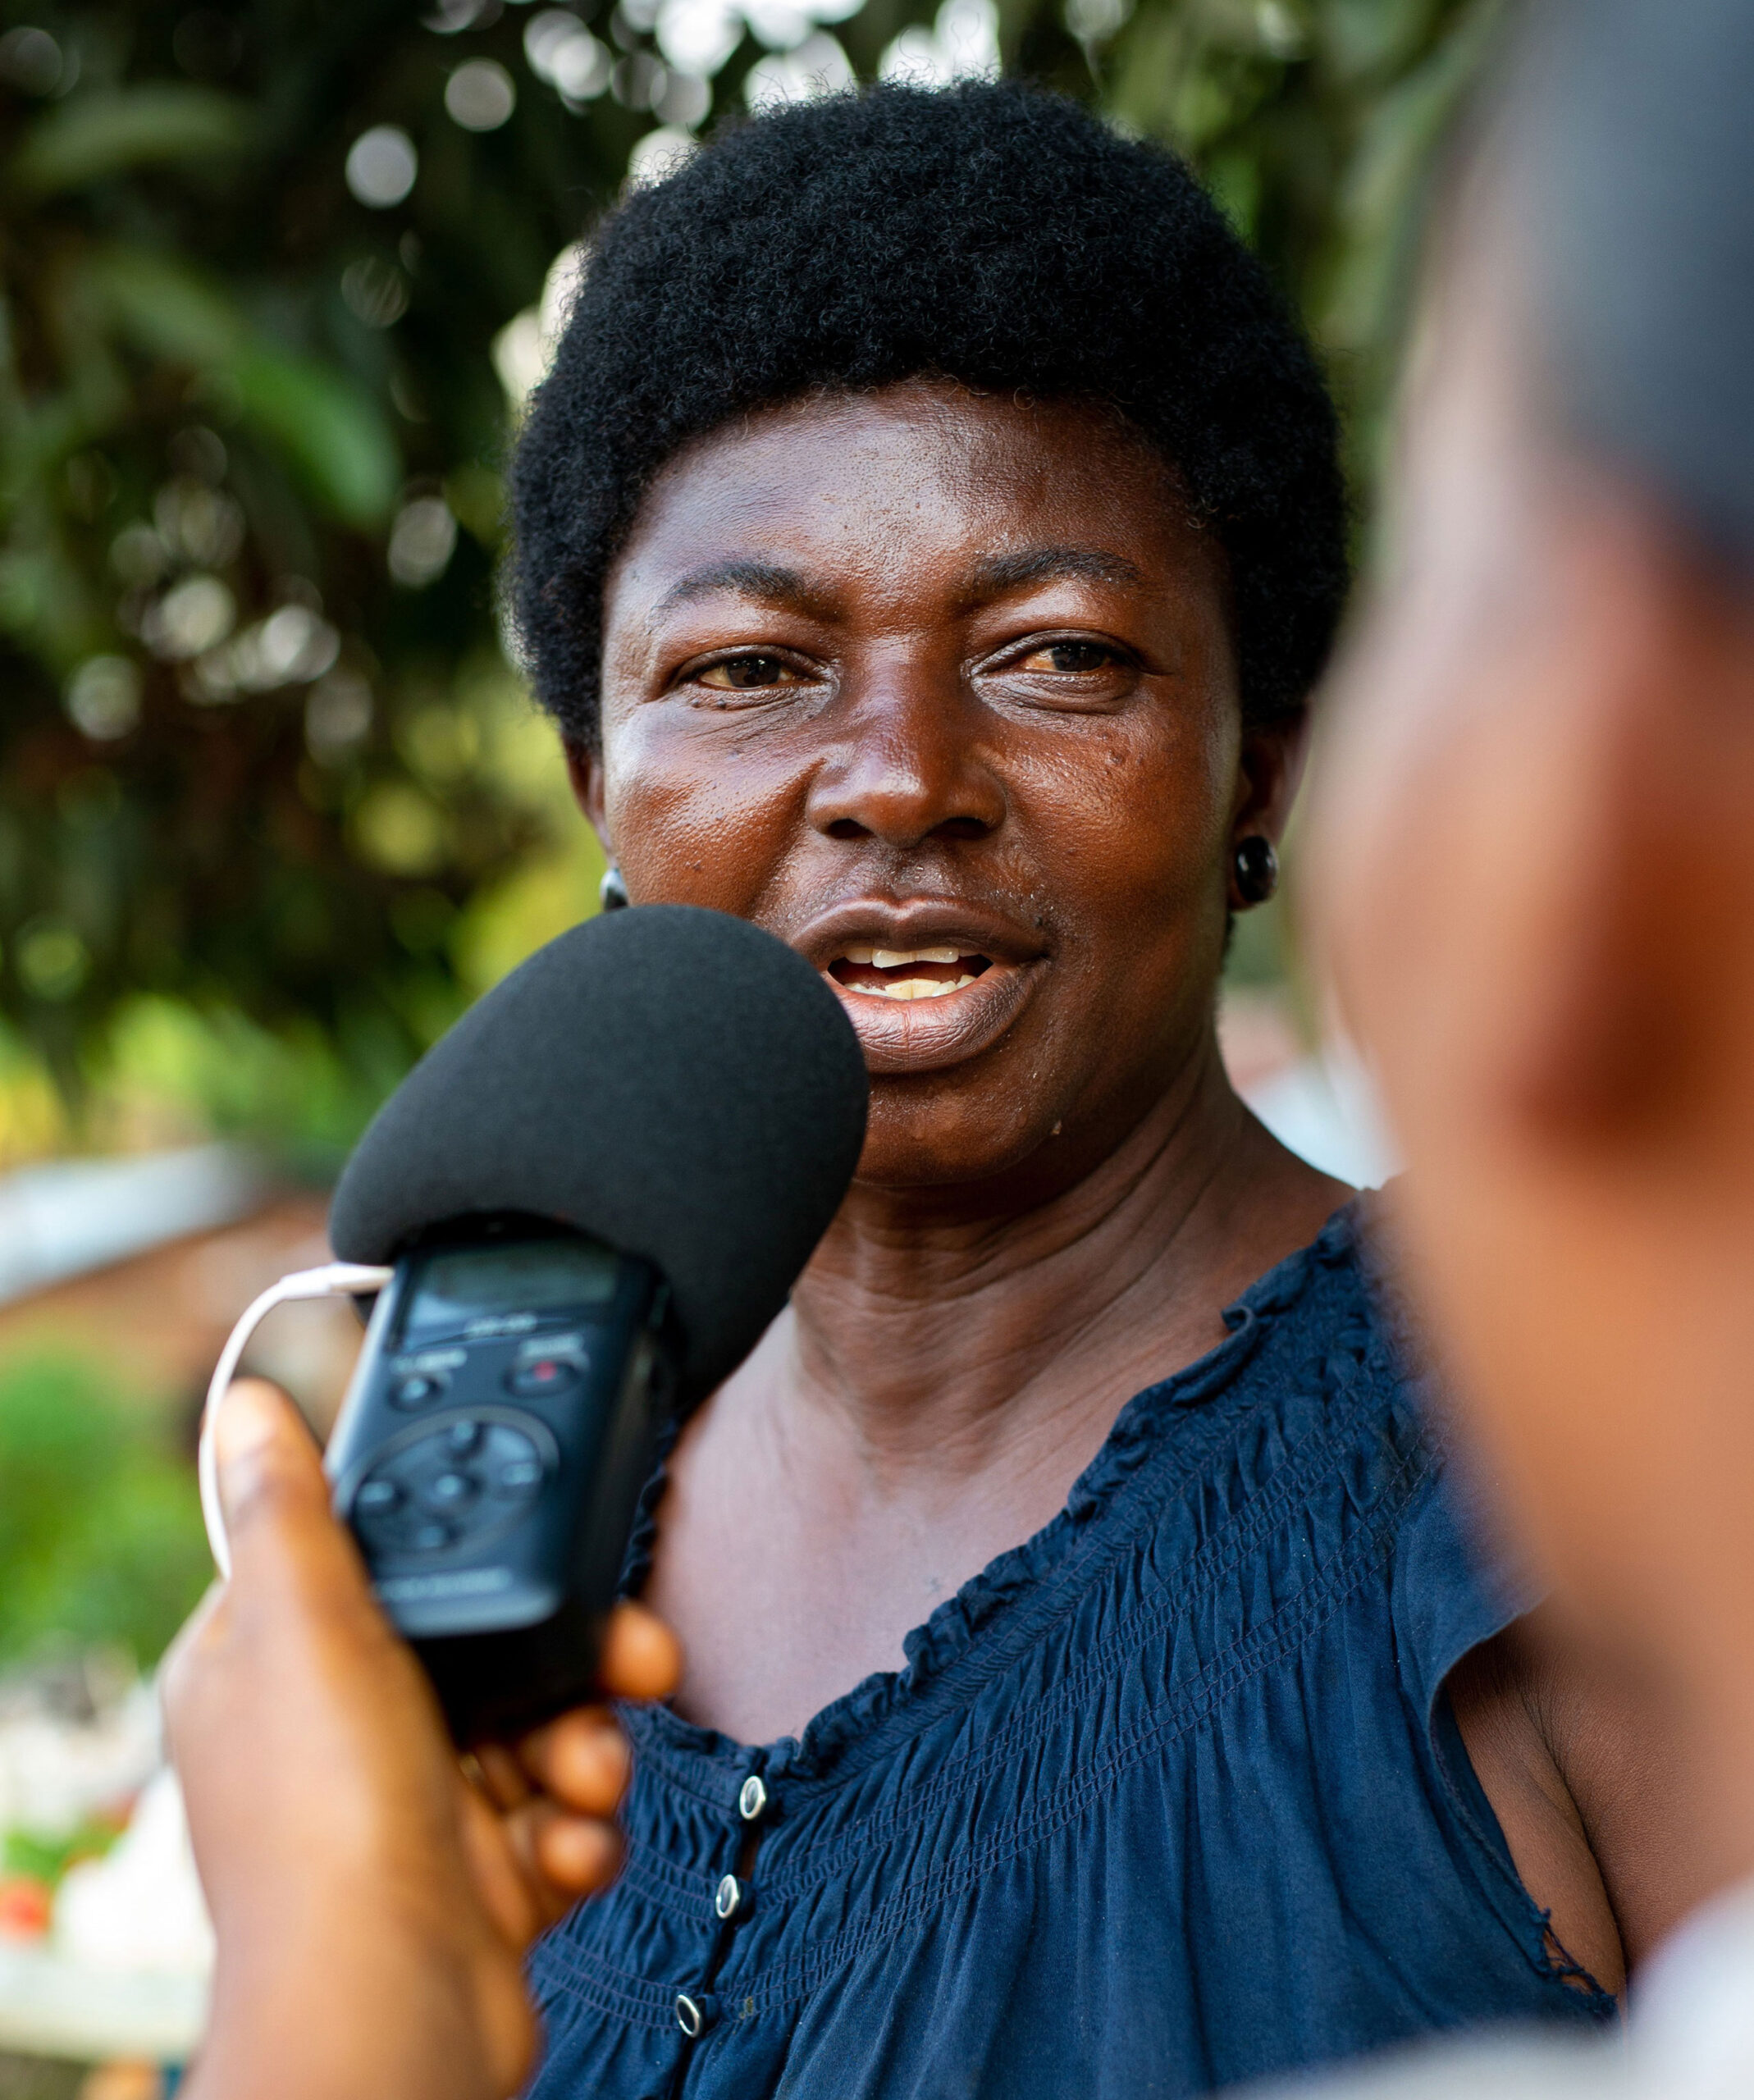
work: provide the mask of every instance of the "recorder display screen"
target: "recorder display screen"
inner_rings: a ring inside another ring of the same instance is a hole
[[[409,1335],[457,1328],[484,1314],[547,1312],[605,1304],[614,1296],[617,1262],[610,1251],[582,1241],[554,1238],[444,1253],[431,1256],[419,1269],[404,1317],[404,1331]]]

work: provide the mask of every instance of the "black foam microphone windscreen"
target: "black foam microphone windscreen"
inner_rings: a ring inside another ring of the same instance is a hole
[[[516,1212],[562,1221],[652,1261],[669,1281],[681,1337],[685,1401],[703,1398],[743,1358],[779,1308],[844,1194],[862,1145],[869,1087],[861,1050],[837,998],[811,965],[773,936],[742,920],[697,907],[650,905],[592,920],[550,942],[482,998],[418,1063],[368,1126],[342,1177],[331,1208],[331,1240],[342,1260],[385,1262],[426,1229],[478,1214]]]

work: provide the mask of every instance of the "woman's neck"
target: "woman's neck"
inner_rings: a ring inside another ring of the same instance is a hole
[[[1047,1524],[1099,1450],[1129,1395],[1194,1359],[1222,1337],[1222,1309],[1260,1272],[1309,1239],[1345,1191],[1286,1153],[1236,1100],[1212,1048],[1102,1157],[1032,1203],[1009,1192],[855,1193],[759,1349],[690,1423],[673,1459],[646,1599],[676,1626],[689,1657],[678,1710],[748,1742],[791,1732],[871,1670],[901,1666],[905,1635],[981,1568]]]
[[[1130,1392],[1195,1358],[1223,1337],[1222,1308],[1258,1275],[1309,1239],[1347,1191],[1285,1152],[1236,1099],[1211,1041],[1119,1143],[1067,1185],[1020,1210],[1014,1191],[856,1189],[794,1293],[785,1363],[772,1400],[820,1418],[893,1492],[922,1467],[940,1488],[1045,1443],[1062,1449],[1062,1432],[1087,1414],[1105,1428]]]

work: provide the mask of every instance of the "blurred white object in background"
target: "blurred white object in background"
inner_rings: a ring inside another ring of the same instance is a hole
[[[709,80],[717,74],[740,43],[745,28],[742,13],[725,0],[663,0],[655,22],[655,41],[666,64],[686,73]]]
[[[1345,1043],[1331,1043],[1282,1071],[1243,1097],[1250,1108],[1286,1146],[1322,1171],[1361,1188],[1379,1188],[1398,1171],[1400,1163],[1383,1121],[1373,1080],[1354,1052]]]
[[[57,1955],[80,1970],[206,1978],[213,1960],[213,1935],[197,1877],[178,1784],[173,1772],[162,1769],[146,1784],[123,1835],[105,1856],[70,1868],[57,1891],[53,1911],[53,1943]]]
[[[102,1658],[89,1658],[59,1669],[27,1672],[0,1688],[0,1832],[16,1830],[49,1840],[66,1837],[94,1818],[129,1803],[159,1765],[160,1735],[157,1701],[151,1687],[127,1672],[105,1683]]]
[[[89,2065],[124,2058],[176,2066],[188,2061],[204,2031],[208,1986],[205,1978],[116,1972],[94,1974],[45,1952],[0,1947],[0,2047],[11,2053],[58,2057]]]
[[[903,29],[884,50],[878,68],[881,80],[926,88],[944,87],[964,79],[997,78],[1001,70],[998,11],[993,0],[943,0],[931,30],[916,25]]]
[[[1397,1171],[1400,1164],[1368,1071],[1345,1039],[1335,1032],[1317,1049],[1309,1048],[1297,1028],[1287,996],[1277,988],[1242,986],[1226,988],[1219,1014],[1220,1044],[1228,1075],[1241,1098],[1283,1144],[1321,1171],[1361,1188],[1378,1188]]]
[[[237,1221],[260,1207],[265,1186],[261,1166],[247,1151],[227,1144],[209,1144],[158,1153],[102,1159],[70,1159],[26,1167],[0,1178],[0,1303],[176,1239]]]
[[[53,1845],[133,1807],[126,1828],[105,1856],[70,1866],[56,1892],[46,1939],[14,1929],[0,1936],[0,2050],[91,2062],[123,2057],[167,2064],[185,2061],[202,2032],[213,1947],[174,1778],[161,1766],[158,1700],[152,1687],[98,1656],[23,1670],[0,1689],[0,1830]]]
[[[629,157],[628,180],[631,185],[639,187],[662,181],[683,165],[698,148],[698,143],[689,131],[678,126],[663,126],[645,135],[635,143]]]
[[[386,557],[392,579],[408,588],[418,590],[436,581],[448,566],[457,542],[457,521],[442,495],[417,495],[402,505],[393,521]]]
[[[770,52],[751,65],[745,81],[745,98],[750,110],[757,114],[786,103],[806,101],[843,91],[852,84],[854,76],[851,62],[838,39],[824,31],[808,34],[794,48]]]
[[[516,105],[516,89],[511,75],[502,65],[491,59],[476,58],[467,61],[450,74],[445,93],[445,106],[454,121],[468,131],[480,133],[496,130],[509,120]]]
[[[545,377],[591,256],[589,244],[576,241],[560,250],[549,266],[540,303],[514,316],[495,336],[491,351],[496,371],[514,413],[521,414],[532,393]],[[606,84],[608,60],[605,56],[605,80]]]

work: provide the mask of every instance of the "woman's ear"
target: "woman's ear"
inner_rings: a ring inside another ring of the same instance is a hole
[[[1303,774],[1308,753],[1309,719],[1307,710],[1265,727],[1245,730],[1240,752],[1231,831],[1231,848],[1243,838],[1254,834],[1263,835],[1277,846],[1281,838]]]
[[[574,798],[596,835],[607,861],[613,865],[616,858],[606,819],[605,773],[601,756],[586,746],[568,739],[564,746],[566,765]]]
[[[1301,776],[1307,749],[1307,711],[1272,724],[1243,732],[1226,851],[1226,904],[1231,913],[1252,909],[1273,896],[1280,877],[1277,851]]]

